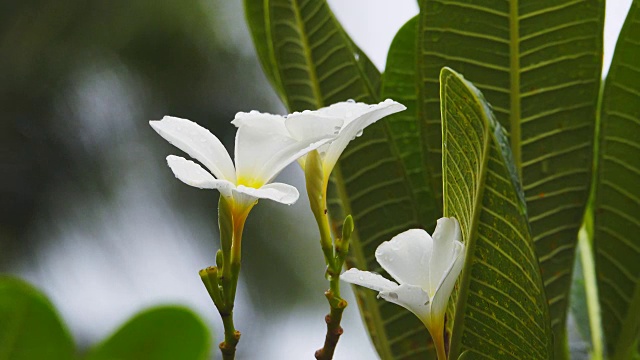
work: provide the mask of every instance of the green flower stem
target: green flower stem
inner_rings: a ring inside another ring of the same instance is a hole
[[[330,285],[329,291],[324,292],[330,306],[330,313],[324,318],[327,325],[327,330],[323,347],[315,352],[315,357],[319,360],[328,360],[332,359],[339,339],[344,331],[340,325],[343,312],[347,305],[346,301],[340,297],[340,273],[344,263],[344,257],[339,256],[332,243],[328,217],[324,210],[320,211],[313,210],[321,235],[321,243],[327,267],[327,275]]]
[[[223,285],[223,277],[216,266],[203,269],[199,272],[201,278],[222,319],[224,327],[225,339],[219,346],[224,360],[232,360],[235,356],[236,346],[240,337],[240,332],[235,329],[233,321],[233,302],[227,302]]]
[[[228,297],[231,303],[233,304],[235,298],[241,263],[241,251],[243,231],[246,219],[250,209],[247,209],[246,211],[234,217],[233,234],[233,240],[231,248],[230,268],[231,280]]]
[[[327,330],[323,347],[315,352],[315,357],[319,360],[332,360],[339,337],[344,333],[340,325],[343,312],[347,305],[346,301],[340,297],[340,275],[348,249],[348,239],[337,239],[334,245],[332,238],[326,203],[326,193],[328,181],[328,174],[325,174],[319,153],[315,150],[307,154],[305,162],[305,175],[307,191],[312,212],[317,223],[320,234],[320,242],[327,267],[326,275],[330,283],[330,289],[324,293],[330,305],[330,312],[325,318]],[[349,216],[350,223],[349,237],[353,228],[351,219]]]
[[[235,358],[236,347],[242,334],[234,328],[233,312],[241,262],[241,250],[243,230],[247,216],[253,205],[239,207],[234,202],[221,196],[219,203],[219,221],[221,248],[216,255],[216,266],[207,268],[200,271],[201,278],[221,317],[224,328],[224,341],[218,344],[224,360],[231,360]]]
[[[344,250],[336,250],[333,243],[330,229],[329,220],[326,209],[326,192],[322,191],[319,195],[319,201],[311,202],[321,206],[311,206],[320,232],[320,240],[327,268],[327,276],[330,283],[330,289],[324,293],[330,305],[330,313],[324,318],[327,325],[327,331],[324,344],[322,348],[316,351],[315,356],[317,360],[328,360],[332,359],[339,339],[344,331],[340,325],[343,312],[347,305],[346,301],[340,297],[340,273],[344,263]],[[348,241],[345,245],[346,250],[348,250]],[[310,192],[310,198],[314,195]],[[339,243],[336,240],[336,247]]]
[[[224,312],[219,310],[223,323],[225,336],[225,340],[221,343],[219,345],[222,354],[223,360],[233,360],[235,357],[236,347],[241,335],[239,331],[235,330],[233,319],[233,304],[228,312]]]
[[[219,259],[217,255],[216,260],[222,273],[220,278],[229,280],[231,277],[231,268],[225,265],[231,261],[231,250],[233,242],[234,232],[234,220],[232,210],[233,205],[232,201],[228,200],[224,196],[220,196],[218,210],[219,219],[218,220],[220,235],[222,258],[222,264],[219,264]]]
[[[328,360],[332,359],[339,339],[343,332],[343,330],[340,324],[343,312],[348,303],[344,300],[335,296],[331,289],[325,292],[326,297],[329,302],[331,308],[330,313],[324,318],[327,325],[327,332],[325,338],[325,342],[323,347],[315,352],[315,358],[318,360]],[[338,282],[339,278],[336,278],[336,282]]]
[[[327,266],[327,273],[330,279],[333,277],[339,277],[343,264],[338,264],[339,260],[335,255],[335,251],[332,239],[328,215],[326,213],[326,206],[324,205],[319,209],[314,209],[313,211],[320,233],[320,242],[321,246]],[[339,287],[339,283],[332,288],[336,296],[340,296]],[[322,203],[326,205],[326,200],[323,199]]]
[[[437,357],[438,360],[447,360],[447,356],[445,348],[444,337],[444,328],[442,328],[438,330],[440,331],[435,331],[431,334],[434,345],[436,349]]]

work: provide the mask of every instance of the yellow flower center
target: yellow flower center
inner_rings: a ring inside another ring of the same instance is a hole
[[[257,189],[263,186],[264,182],[259,179],[253,178],[255,177],[238,176],[237,181],[237,186],[241,185]]]

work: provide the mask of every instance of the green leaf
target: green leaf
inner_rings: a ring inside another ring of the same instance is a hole
[[[435,223],[442,212],[442,202],[435,199],[435,193],[441,193],[441,183],[432,180],[425,155],[426,147],[424,139],[427,135],[425,131],[425,126],[421,116],[421,109],[418,100],[421,94],[421,89],[417,70],[420,66],[422,58],[416,55],[417,45],[417,30],[419,17],[417,16],[407,22],[397,33],[390,47],[387,58],[386,71],[383,76],[381,94],[381,98],[391,98],[405,105],[407,110],[387,117],[388,129],[407,170],[406,176],[411,183],[414,200],[421,205],[418,209],[419,222],[431,230],[435,228]]]
[[[26,360],[41,359],[62,360],[74,358],[74,345],[70,335],[50,302],[44,295],[22,280],[0,276],[0,360]]]
[[[598,286],[607,351],[612,359],[628,359],[640,334],[640,220],[640,143],[640,66],[638,62],[640,55],[640,3],[634,0],[619,37],[611,67],[605,84],[601,106],[597,170],[595,182],[594,223],[594,241]]]
[[[578,256],[575,263],[573,282],[571,292],[571,312],[575,320],[575,330],[585,343],[588,345],[592,360],[603,360],[603,341],[599,300],[597,290],[597,284],[592,241],[593,235],[592,202],[590,202],[585,215],[585,223],[579,232],[578,239]]]
[[[425,93],[423,98],[429,162],[432,173],[437,176],[442,172],[436,159],[440,156],[439,99],[438,73],[443,66],[453,67],[462,73],[480,89],[491,104],[497,120],[507,131],[518,175],[521,179],[526,199],[531,230],[541,268],[560,357],[566,357],[565,325],[576,243],[588,194],[592,165],[593,137],[602,61],[602,35],[604,19],[604,2],[600,0],[541,0],[515,1],[478,0],[470,1],[448,0],[423,0],[420,27],[422,62],[421,74]]]
[[[379,102],[379,73],[364,54],[351,41],[335,18],[324,0],[244,0],[248,13],[265,15],[263,20],[249,14],[248,19],[263,67],[271,67],[269,78],[281,84],[285,103],[290,111],[314,109],[350,99],[370,103]],[[407,229],[432,227],[435,222],[435,202],[427,200],[429,191],[422,167],[422,159],[409,142],[420,137],[394,122],[417,121],[401,117],[380,121],[366,129],[363,135],[350,143],[333,172],[328,205],[335,229],[334,233],[339,234],[342,221],[347,214],[353,214],[355,230],[352,236],[348,265],[364,270],[380,271],[374,256],[375,250],[380,243]],[[393,305],[377,300],[374,293],[365,289],[357,289],[358,302],[377,351],[383,359],[397,358],[412,353],[423,356],[429,344],[425,329],[413,315]],[[395,91],[390,79],[384,92],[389,94]],[[265,40],[269,45],[259,44]],[[419,124],[410,125],[415,129]]]
[[[575,330],[581,341],[592,347],[591,340],[592,335],[589,320],[587,285],[585,282],[583,264],[582,248],[579,246],[579,253],[576,259],[573,274],[570,302],[570,311],[575,321]]]
[[[210,346],[210,333],[199,318],[189,310],[184,308],[164,306],[151,309],[142,312],[135,316],[122,326],[119,330],[89,353],[86,360],[172,360],[176,359],[193,360],[200,360],[208,358]]]
[[[274,88],[282,100],[286,102],[286,99],[277,67],[273,45],[271,38],[271,26],[267,22],[272,20],[267,17],[268,1],[245,1],[245,14],[247,21],[250,25],[250,29],[254,42],[256,48],[257,54],[261,60],[262,67],[267,78]]]
[[[333,15],[326,1],[310,0],[245,0],[245,7],[249,24],[257,51],[268,78],[277,89],[282,90],[283,100],[290,111],[299,111],[318,108],[351,98],[357,101],[372,101],[376,98],[379,74],[366,56],[351,41]]]
[[[427,229],[431,232],[442,212],[442,202],[435,199],[434,193],[440,193],[440,189],[434,191],[435,182],[431,182],[431,176],[425,163],[423,144],[424,132],[424,125],[421,120],[420,111],[417,101],[419,94],[417,67],[420,57],[416,55],[418,17],[416,16],[405,24],[397,33],[390,47],[387,58],[386,71],[383,75],[382,81],[381,98],[390,98],[400,102],[407,106],[407,110],[390,116],[386,119],[390,134],[405,165],[407,178],[413,191],[412,197],[420,205],[417,209],[419,226]],[[398,344],[389,348],[392,358],[405,358],[427,359],[436,357],[432,343],[426,341],[429,337],[422,323],[411,312],[380,299],[378,303],[382,313],[382,324],[391,344]],[[377,263],[371,263],[367,266],[384,273]],[[357,288],[360,292],[364,288]]]
[[[553,355],[552,337],[546,298],[527,218],[525,201],[504,129],[500,126],[480,91],[453,70],[445,67],[440,74],[443,139],[443,152],[444,215],[455,217],[459,220],[467,250],[464,268],[453,296],[455,306],[453,319],[449,318],[449,326],[452,330],[450,349],[450,358],[456,358],[464,351],[475,353],[473,357],[498,356],[502,359],[551,359]]]

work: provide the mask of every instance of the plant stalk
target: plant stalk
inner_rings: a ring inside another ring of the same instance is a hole
[[[436,331],[430,332],[434,345],[436,349],[437,357],[438,360],[447,360],[448,357],[446,352],[444,338],[444,327],[443,327],[439,329],[436,329]]]
[[[216,266],[210,267],[200,271],[200,275],[221,317],[224,328],[224,341],[218,344],[224,360],[231,360],[235,359],[236,348],[240,338],[241,334],[235,327],[233,317],[235,298],[240,271],[242,236],[245,222],[249,212],[254,204],[248,205],[244,204],[240,205],[221,196],[219,204],[219,220],[221,247],[216,257]]]
[[[319,153],[314,150],[307,154],[305,162],[305,175],[307,191],[311,208],[320,233],[320,243],[327,266],[326,275],[331,287],[324,293],[330,305],[330,312],[325,318],[327,330],[323,347],[314,353],[317,360],[328,360],[332,359],[339,339],[344,331],[340,325],[343,312],[347,305],[346,301],[340,297],[340,274],[344,264],[345,258],[349,245],[349,238],[353,228],[353,220],[348,216],[348,230],[345,236],[341,239],[332,240],[331,229],[327,212],[326,195],[329,175],[324,173],[323,165]]]
[[[233,318],[233,309],[228,312],[224,312],[219,310],[223,322],[225,339],[219,345],[220,350],[222,354],[223,360],[234,360],[235,356],[236,348],[240,338],[240,332],[236,330],[234,325]]]
[[[324,318],[327,325],[327,331],[324,344],[322,348],[316,351],[315,356],[317,360],[328,360],[332,359],[339,339],[344,331],[340,325],[343,312],[347,305],[346,301],[340,297],[340,282],[339,278],[343,263],[336,255],[331,236],[328,216],[324,211],[314,211],[321,235],[321,245],[327,265],[327,274],[330,285],[329,291],[324,292],[330,306],[330,313]],[[322,203],[327,204],[323,200]]]

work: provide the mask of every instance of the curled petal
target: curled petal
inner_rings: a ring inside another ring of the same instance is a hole
[[[432,257],[430,260],[430,286],[429,290],[431,294],[434,294],[439,285],[453,263],[455,258],[455,243],[460,241],[460,227],[458,222],[454,217],[448,218],[444,217],[437,220],[437,225],[433,235],[433,248]]]
[[[298,190],[294,187],[290,185],[282,183],[271,183],[273,184],[268,184],[256,189],[256,188],[247,187],[242,185],[238,186],[235,190],[236,192],[244,194],[257,199],[259,198],[268,199],[285,204],[290,205],[296,202],[299,196]]]
[[[178,156],[170,155],[167,158],[167,163],[176,177],[183,182],[188,185],[204,189],[218,189],[223,196],[231,196],[232,189],[235,187],[234,184],[228,181],[215,179],[210,173],[205,170],[199,165],[191,161]]]
[[[236,182],[235,168],[229,154],[217,137],[212,134],[206,129],[192,121],[175,117],[166,116],[160,121],[150,121],[149,123],[156,132],[172,144],[188,154],[208,168],[218,179],[224,179],[234,183]]]
[[[385,291],[391,291],[398,288],[398,284],[385,278],[378,274],[366,271],[363,271],[353,268],[344,272],[340,277],[341,280],[357,285],[366,287],[373,290],[380,292]]]
[[[402,284],[394,290],[380,291],[379,296],[387,301],[391,302],[404,307],[412,312],[424,322],[428,321],[430,311],[429,300],[429,296],[421,287],[407,284]]]
[[[429,289],[429,261],[431,257],[432,249],[432,240],[430,235],[425,231],[421,229],[411,229],[397,235],[389,241],[386,241],[379,245],[375,253],[376,259],[385,270],[396,280],[401,284],[410,284],[419,286],[425,289]]]
[[[352,100],[347,101],[339,102],[322,108],[312,112],[320,115],[318,116],[340,118],[344,119],[348,122],[354,119],[359,117],[363,114],[370,111],[371,107],[377,105],[371,105],[364,103],[356,102]]]
[[[298,141],[303,141],[306,139],[314,139],[321,135],[333,138],[338,134],[345,121],[343,118],[324,116],[315,111],[307,111],[301,112],[297,112],[289,115],[285,120],[285,124],[291,136]],[[328,142],[317,148],[321,156],[329,149],[330,142]],[[305,168],[306,155],[304,155],[298,160],[303,169]]]
[[[340,113],[347,117],[347,121],[340,131],[337,138],[332,142],[326,152],[325,159],[325,172],[330,173],[342,153],[350,141],[361,134],[365,128],[386,116],[406,109],[407,108],[403,105],[389,99],[376,105],[368,105],[360,103],[354,103],[348,102],[335,104],[329,107],[324,109],[324,111],[334,116]]]
[[[432,299],[431,312],[432,321],[436,321],[439,319],[443,318],[446,310],[448,301],[457,279],[463,267],[466,253],[465,245],[458,241],[454,241],[454,258],[449,267],[446,271],[441,282],[439,283],[435,294]]]
[[[236,165],[239,184],[257,188],[272,180],[285,167],[310,151],[317,148],[331,139],[324,136],[319,136],[301,141],[280,134],[278,130],[272,130],[249,126],[240,126],[236,136]]]
[[[308,138],[313,138],[319,135],[336,136],[345,122],[345,119],[341,117],[323,116],[316,111],[305,111],[290,114],[285,120],[285,124],[287,129],[293,138],[300,140]]]

